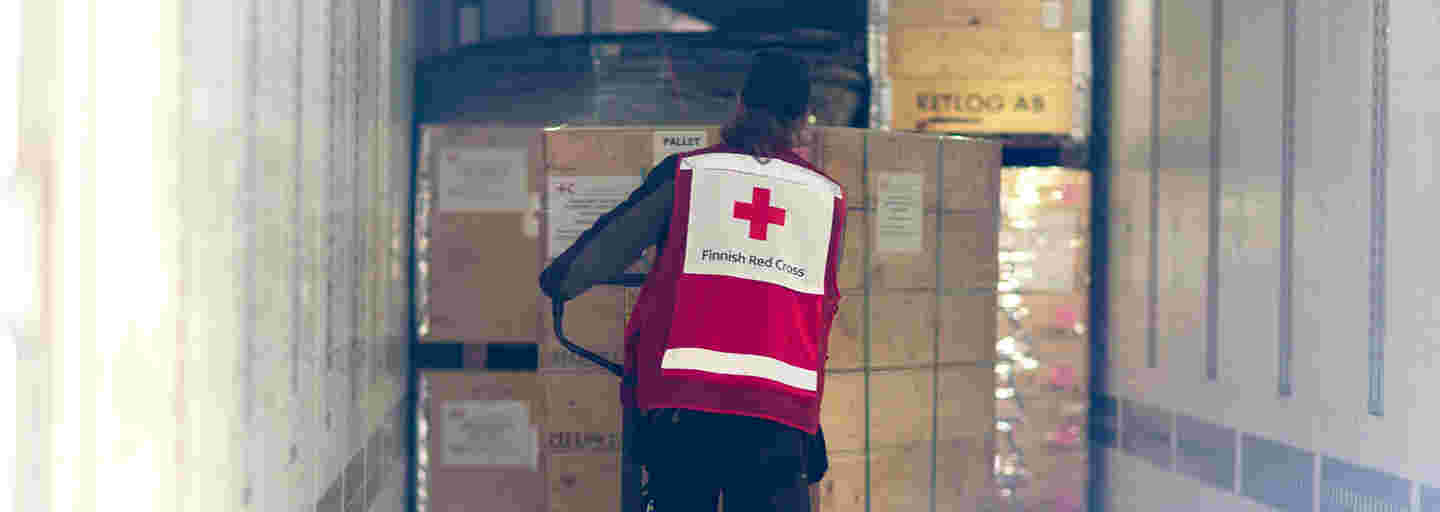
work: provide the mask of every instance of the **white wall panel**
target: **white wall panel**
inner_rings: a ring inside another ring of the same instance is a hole
[[[1148,244],[1135,242],[1129,209],[1149,199],[1136,157],[1145,145],[1136,124],[1151,100],[1143,84],[1150,69],[1150,39],[1124,36],[1138,30],[1136,20],[1154,4],[1149,0],[1115,0],[1114,109],[1112,113],[1112,224],[1111,369],[1114,393],[1161,409],[1190,415],[1323,457],[1433,486],[1440,484],[1439,441],[1432,435],[1440,420],[1426,393],[1440,385],[1440,353],[1433,342],[1440,330],[1430,217],[1437,165],[1434,141],[1440,140],[1440,103],[1432,94],[1440,80],[1440,57],[1434,50],[1435,29],[1440,26],[1440,5],[1426,0],[1392,0],[1295,2],[1295,101],[1293,287],[1293,397],[1277,396],[1277,344],[1281,318],[1283,190],[1287,21],[1284,2],[1223,0],[1219,69],[1210,70],[1209,17],[1216,0],[1162,0],[1158,112],[1159,206],[1158,301],[1162,347],[1160,372],[1137,371],[1135,310],[1145,285]],[[1376,80],[1389,80],[1385,149],[1385,300],[1384,416],[1368,412],[1372,202],[1372,105]],[[1108,502],[1118,510],[1169,509],[1194,502],[1201,510],[1243,510],[1253,503],[1126,455],[1110,456]],[[1209,159],[1213,148],[1220,163],[1217,302],[1218,382],[1204,380],[1204,345]],[[1376,35],[1376,5],[1388,5],[1390,30]],[[1388,74],[1376,75],[1374,56],[1389,51]],[[1352,480],[1353,492],[1377,492],[1385,485]],[[1218,116],[1218,145],[1211,146],[1209,116]],[[1218,78],[1220,104],[1212,105],[1209,84]]]
[[[248,473],[252,510],[284,510],[293,508],[292,503],[314,502],[312,496],[296,495],[302,488],[298,458],[291,458],[291,448],[297,448],[291,417],[297,412],[294,351],[298,348],[298,282],[296,245],[299,225],[297,187],[302,171],[298,161],[300,109],[299,4],[288,0],[257,0],[257,19],[265,22],[253,28],[255,49],[254,80],[253,157],[250,179],[255,183],[248,207],[253,214],[254,284],[249,288],[254,317],[254,337],[250,342],[249,397],[244,401],[250,438]]]
[[[402,399],[407,283],[399,268],[408,193],[411,48],[409,10],[398,0],[311,2],[280,0],[211,3],[175,0],[134,5],[77,0],[60,2],[26,1],[21,97],[27,129],[20,132],[28,207],[54,210],[37,242],[49,273],[38,286],[50,303],[28,307],[24,359],[16,374],[28,390],[16,404],[24,408],[19,459],[6,467],[26,476],[22,502],[0,504],[26,510],[173,510],[313,510],[329,494],[324,509],[397,510],[403,475],[394,437],[404,430],[393,410]]]
[[[1150,464],[1147,460],[1111,450],[1105,453],[1105,464],[1112,474],[1125,476],[1110,479],[1110,485],[1105,494],[1105,510],[1122,511],[1155,511],[1160,510],[1178,512],[1264,512],[1272,509],[1243,497],[1227,493],[1205,486],[1178,474],[1161,470]]]
[[[181,489],[179,510],[193,510],[222,505],[238,509],[244,484],[242,461],[245,436],[238,407],[242,383],[238,375],[242,362],[242,292],[247,283],[238,274],[244,254],[242,234],[236,230],[234,199],[243,175],[248,136],[247,101],[248,25],[235,21],[248,19],[252,12],[246,3],[234,2],[212,5],[191,2],[185,10],[184,51],[186,92],[183,96],[187,125],[181,157],[187,170],[205,170],[187,173],[183,181],[186,241],[182,262],[181,320],[185,325],[182,376],[183,407],[178,420],[184,430],[180,442],[183,453],[176,472]]]
[[[1219,116],[1220,209],[1217,296],[1218,383],[1224,386],[1224,393],[1258,405],[1271,403],[1276,395],[1277,341],[1279,325],[1281,221],[1282,209],[1282,120],[1284,96],[1284,75],[1275,71],[1284,67],[1285,10],[1283,2],[1224,1],[1220,29],[1223,36],[1220,105],[1215,114]],[[1228,414],[1214,408],[1188,411],[1230,426],[1250,415]],[[1203,385],[1197,387],[1200,394],[1216,391]],[[1237,412],[1241,408],[1219,404],[1223,408]]]
[[[1324,423],[1315,423],[1314,435],[1283,428],[1271,433],[1308,449],[1330,444],[1321,439],[1352,440],[1347,444],[1358,449],[1353,440],[1364,437],[1362,427],[1375,423],[1366,413],[1369,266],[1368,255],[1369,234],[1371,53],[1373,46],[1372,2],[1329,0],[1320,2],[1299,2],[1297,10],[1295,222],[1294,257],[1294,381],[1296,400],[1311,406],[1301,409]],[[1355,462],[1374,459],[1380,452],[1339,447],[1344,452],[1365,451]]]
[[[332,103],[335,93],[332,87],[332,37],[331,1],[301,2],[300,25],[300,112],[299,153],[303,172],[298,173],[301,218],[299,247],[303,247],[299,280],[302,312],[301,334],[297,341],[300,366],[297,401],[305,405],[297,436],[300,443],[299,456],[306,474],[300,484],[309,489],[310,503],[319,501],[338,472],[330,466],[328,455],[339,450],[332,428],[328,428],[325,419],[330,402],[326,393],[329,369],[326,365],[326,346],[329,323],[327,285],[330,275],[330,258],[328,185],[332,171],[333,155],[331,121]]]
[[[1168,376],[1166,389],[1173,385],[1192,385],[1204,380],[1208,265],[1211,156],[1210,134],[1211,98],[1210,75],[1214,0],[1160,0],[1159,13],[1160,59],[1157,120],[1159,124],[1156,159],[1158,195],[1155,232],[1158,239],[1156,258],[1156,331],[1159,364]]]
[[[1110,207],[1110,305],[1108,313],[1110,340],[1110,388],[1131,397],[1146,387],[1143,377],[1153,373],[1146,366],[1148,329],[1151,233],[1151,101],[1152,80],[1150,64],[1153,56],[1151,41],[1153,28],[1149,2],[1115,2],[1116,30],[1111,36],[1116,61],[1126,63],[1112,68],[1111,119],[1112,190]]]
[[[1391,2],[1390,92],[1386,220],[1389,232],[1386,267],[1389,278],[1387,286],[1386,393],[1387,415],[1393,422],[1404,423],[1405,439],[1410,454],[1440,454],[1440,440],[1432,434],[1440,424],[1440,407],[1435,407],[1431,392],[1440,388],[1440,326],[1440,270],[1434,257],[1437,251],[1434,221],[1435,199],[1440,192],[1440,147],[1440,98],[1435,94],[1440,85],[1440,52],[1435,52],[1437,31],[1440,26],[1440,3],[1419,1]],[[1423,478],[1431,487],[1440,486],[1440,457],[1411,455],[1413,476]]]

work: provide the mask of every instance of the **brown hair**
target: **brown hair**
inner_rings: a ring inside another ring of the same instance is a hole
[[[799,134],[804,126],[802,117],[786,120],[765,109],[751,106],[738,107],[733,117],[722,127],[720,135],[724,143],[757,158],[770,157],[789,150],[795,145]]]

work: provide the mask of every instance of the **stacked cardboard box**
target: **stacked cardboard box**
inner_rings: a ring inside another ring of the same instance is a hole
[[[998,145],[965,139],[829,127],[813,129],[807,142],[814,162],[846,187],[849,206],[844,254],[838,280],[845,297],[831,334],[823,416],[832,468],[819,490],[821,510],[846,511],[864,510],[867,491],[874,509],[896,509],[929,504],[933,492],[938,503],[978,503],[975,497],[988,495],[990,444],[987,437],[994,418],[992,355],[995,335],[1000,152]],[[948,447],[943,456],[935,448]]]
[[[422,142],[417,248],[420,255],[421,342],[461,342],[468,347],[497,343],[526,343],[538,347],[537,373],[464,372],[429,375],[434,397],[429,420],[436,433],[428,447],[433,467],[426,483],[431,502],[446,511],[450,505],[489,510],[601,510],[619,507],[621,413],[618,378],[565,349],[554,335],[552,320],[536,281],[542,267],[568,247],[599,216],[629,195],[653,166],[670,153],[698,148],[718,140],[716,128],[582,128],[500,127],[473,125],[425,126]],[[516,417],[527,417],[537,436],[533,464],[485,463],[472,458],[453,463],[455,439],[474,439],[472,450],[493,448],[480,440],[501,441],[493,432],[447,433],[447,414],[466,414],[456,403],[480,412],[509,406]],[[623,362],[623,329],[634,291],[600,285],[567,304],[564,331],[574,341],[612,361]],[[466,365],[484,366],[484,360],[467,359]],[[485,354],[484,350],[467,350],[466,354]],[[633,271],[646,269],[643,261]]]
[[[974,140],[841,128],[814,128],[807,133],[800,152],[844,185],[850,207],[839,279],[845,298],[832,332],[822,412],[833,468],[820,492],[824,508],[849,511],[864,506],[864,492],[889,507],[930,502],[933,477],[943,484],[989,474],[986,434],[994,416],[988,365],[993,356],[1000,146]],[[618,506],[620,419],[617,378],[568,352],[556,339],[535,279],[543,265],[566,248],[598,216],[626,197],[664,155],[718,141],[716,128],[564,128],[555,130],[445,126],[426,128],[421,169],[421,234],[423,341],[526,342],[539,345],[538,372],[526,374],[446,373],[435,382],[468,381],[474,384],[437,384],[432,412],[439,430],[445,400],[489,401],[487,387],[498,386],[509,396],[526,396],[539,440],[533,466],[490,469],[448,465],[440,455],[429,483],[432,503],[450,503],[466,495],[479,504],[497,494],[448,474],[480,475],[480,482],[512,482],[541,496],[515,500],[514,511],[536,504],[555,512]],[[567,305],[565,332],[574,341],[616,362],[623,358],[623,328],[636,291],[599,286]],[[966,484],[964,497],[983,492],[983,484]],[[431,449],[446,448],[441,431]],[[870,464],[871,481],[864,482],[865,464]],[[942,458],[935,447],[952,447]],[[647,260],[631,270],[645,271]]]
[[[427,372],[421,376],[427,400],[423,421],[428,442],[425,447],[426,481],[425,496],[430,510],[488,510],[510,512],[544,512],[546,508],[545,458],[542,452],[543,426],[545,415],[545,389],[535,373],[467,372]]]

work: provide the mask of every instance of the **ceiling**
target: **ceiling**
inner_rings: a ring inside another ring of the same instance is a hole
[[[722,2],[711,0],[660,0],[665,4],[688,15],[705,21],[723,31],[784,33],[799,29],[809,29],[854,34],[864,33],[866,26],[866,0],[729,0]]]

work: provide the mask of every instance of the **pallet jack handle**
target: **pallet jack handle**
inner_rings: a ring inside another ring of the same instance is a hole
[[[621,437],[621,512],[645,512],[645,506],[642,496],[642,470],[634,452],[636,427],[640,418],[639,411],[632,407],[624,407]],[[563,332],[564,301],[552,301],[553,326],[556,337],[565,348],[601,367],[622,379],[624,389],[633,389],[633,374],[627,374],[622,364],[611,361],[570,341]],[[626,273],[598,284],[628,287],[641,287],[645,282],[646,274]]]

